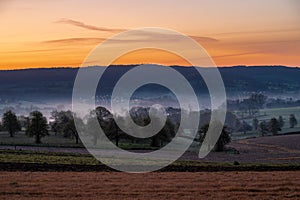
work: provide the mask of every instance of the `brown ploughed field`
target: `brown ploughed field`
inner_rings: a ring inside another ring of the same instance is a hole
[[[41,200],[46,199],[64,199],[69,200],[86,199],[244,199],[300,199],[300,171],[284,171],[262,172],[158,172],[142,174],[132,174],[117,172],[15,172],[8,172],[2,171],[0,174],[0,199],[37,199]]]

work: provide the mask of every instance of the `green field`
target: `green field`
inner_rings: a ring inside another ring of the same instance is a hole
[[[13,150],[0,150],[0,163],[19,163],[50,164],[75,165],[102,165],[102,163],[94,158],[94,157],[88,154],[69,153],[47,152],[35,151]],[[186,160],[178,160],[171,164],[173,166],[192,167],[190,166],[209,167],[255,167],[260,166],[275,167],[300,166],[297,163],[293,164],[272,164],[260,163],[262,164],[254,163],[238,163],[238,164],[230,162],[209,162]]]
[[[15,133],[14,137],[10,137],[8,133],[9,132],[2,131],[4,132],[0,132],[0,146],[28,146],[49,147],[58,147],[79,148],[84,148],[84,145],[81,143],[77,144],[75,143],[75,139],[67,138],[66,138],[61,135],[54,135],[54,133],[50,133],[50,135],[43,138],[42,137],[42,142],[41,144],[37,144],[35,143],[35,139],[33,137],[29,137],[23,132],[19,132]],[[119,147],[125,149],[142,149],[153,150],[157,149],[156,147],[152,147],[148,144],[134,143],[134,144],[123,141],[119,143]]]
[[[0,162],[24,163],[29,163],[50,164],[76,164],[95,165],[100,163],[95,158],[88,154],[68,153],[45,152],[38,151],[38,152],[34,151],[12,150],[0,150]]]
[[[42,139],[42,144],[35,144],[35,141],[33,137],[29,137],[23,132],[19,132],[15,133],[14,137],[10,137],[8,133],[6,132],[0,132],[0,145],[5,145],[32,146],[42,146],[61,147],[83,147],[83,145],[81,144],[77,144],[75,143],[75,139],[66,138],[61,136],[62,135],[55,135],[51,132],[50,135],[43,138]]]

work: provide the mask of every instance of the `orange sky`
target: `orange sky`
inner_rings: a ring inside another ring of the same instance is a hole
[[[207,1],[191,0],[187,1],[171,0],[160,1],[156,0],[149,1],[137,0],[84,1],[80,0],[75,1],[65,0],[55,1],[45,0],[41,1],[35,0],[0,0],[0,69],[11,69],[45,67],[80,66],[84,59],[93,48],[106,38],[125,30],[143,27],[159,27],[173,29],[190,36],[205,48],[218,66],[243,65],[277,65],[300,66],[300,12],[300,3],[296,0],[247,0],[243,1],[231,0],[225,1],[221,0]],[[136,63],[159,63],[168,65],[177,64],[189,65],[182,59],[162,51],[147,50],[129,53],[114,62],[123,64]]]

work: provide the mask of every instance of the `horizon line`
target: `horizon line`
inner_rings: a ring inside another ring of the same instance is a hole
[[[14,71],[33,70],[52,69],[76,69],[88,67],[104,67],[106,66],[96,65],[93,65],[89,66],[61,66],[41,67],[27,67],[23,68],[5,69],[0,69],[0,71]],[[300,68],[299,66],[295,66],[283,65],[280,64],[276,65],[265,65],[261,64],[255,65],[245,65],[239,64],[237,65],[231,65],[217,66],[217,68],[224,68],[243,67],[250,67],[248,68],[255,67],[276,67],[295,68]],[[121,66],[125,67],[141,65],[153,65],[169,67],[190,67],[209,68],[214,68],[212,67],[195,66],[179,65],[165,65],[153,63],[142,63],[138,64],[113,64],[108,66],[116,66],[121,67]]]

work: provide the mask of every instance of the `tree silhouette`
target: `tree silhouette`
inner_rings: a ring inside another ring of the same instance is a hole
[[[45,118],[42,113],[38,111],[34,111],[30,113],[29,119],[29,123],[28,128],[26,131],[26,133],[30,136],[34,136],[35,138],[35,143],[39,144],[40,142],[41,144],[41,138],[47,136],[48,134],[49,136],[47,127],[48,128],[46,116]]]
[[[267,98],[268,97],[264,95],[259,93],[253,93],[255,94],[251,94],[251,96],[249,98],[245,99],[242,100],[239,107],[240,107],[241,110],[243,110],[249,114],[249,116],[255,116],[259,111],[259,109],[263,108],[263,106],[266,102]]]
[[[162,129],[158,133],[151,137],[151,146],[154,147],[161,147],[163,142],[170,142],[175,135],[178,129],[174,123],[168,118],[167,117],[165,124]]]
[[[4,129],[8,131],[11,138],[12,137],[13,137],[15,133],[15,132],[20,131],[21,128],[16,115],[10,110],[6,112],[3,115],[3,116],[2,120]]]
[[[259,126],[259,122],[257,118],[254,118],[252,123],[253,129],[253,130],[257,131]]]
[[[268,128],[266,123],[267,122],[263,121],[259,124],[258,131],[259,132],[261,136],[265,136],[268,132]]]
[[[56,133],[54,134],[61,133],[62,133],[64,137],[75,138],[75,141],[77,145],[79,142],[79,135],[77,129],[76,125],[75,127],[75,120],[74,122],[75,118],[78,126],[78,127],[83,128],[83,122],[81,118],[76,117],[74,113],[70,111],[62,111],[58,112],[56,111],[51,112],[52,116],[51,118],[54,119],[54,122],[52,122],[51,129]]]
[[[274,135],[275,135],[279,132],[277,131],[281,131],[280,125],[278,120],[276,118],[272,118],[269,123],[269,132],[270,132]]]
[[[296,118],[294,114],[291,114],[289,118],[290,128],[294,128],[298,123]]]
[[[95,146],[100,138],[101,141],[100,135],[101,135],[98,131],[97,133],[98,127],[98,123],[106,136],[110,141],[115,140],[116,142],[116,146],[119,146],[119,143],[121,135],[121,131],[117,125],[114,119],[112,114],[109,110],[104,107],[100,106],[99,105],[96,109],[91,111],[87,119],[87,123],[86,130],[88,134],[92,136],[92,141]]]
[[[221,134],[218,139],[216,145],[215,143],[214,150],[217,151],[223,151],[226,144],[228,144],[231,140],[230,133],[225,126],[224,126],[222,130]],[[198,131],[200,137],[199,139],[202,144],[205,138],[209,128],[209,124],[206,124],[202,126]],[[215,123],[217,123],[216,121]]]
[[[280,128],[284,128],[283,127],[285,123],[282,116],[279,116],[278,120]]]

